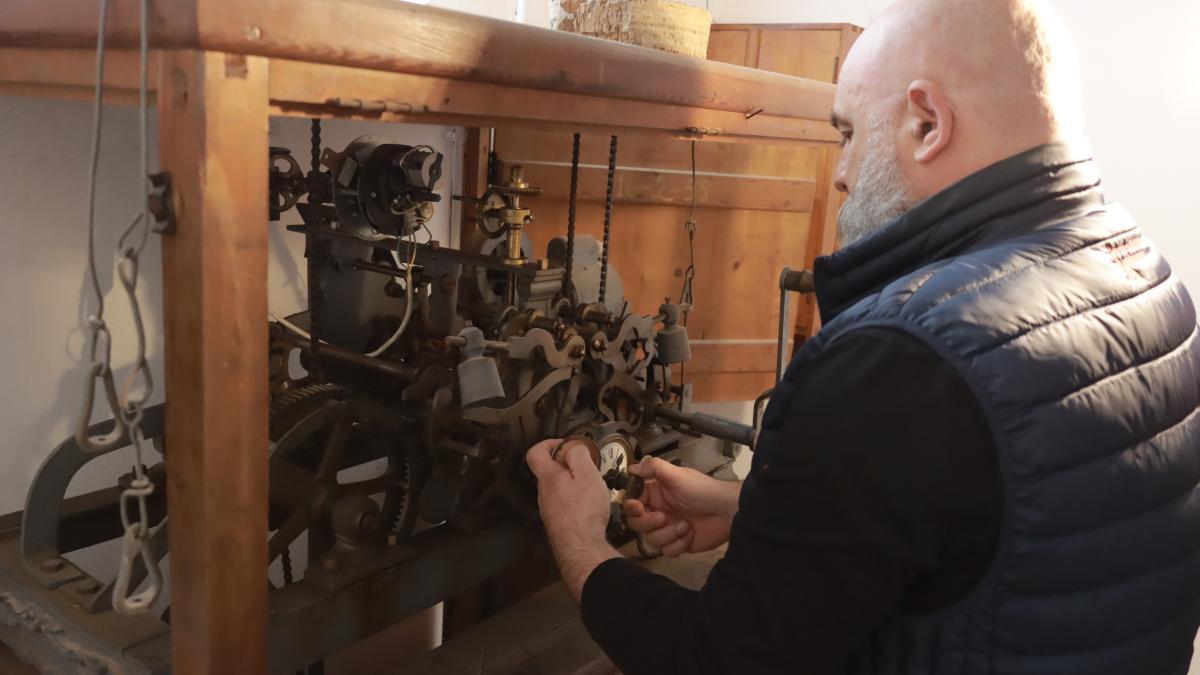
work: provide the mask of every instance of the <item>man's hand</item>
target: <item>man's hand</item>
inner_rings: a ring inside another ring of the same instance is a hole
[[[710,550],[728,541],[732,519],[736,512],[742,483],[718,480],[692,469],[678,467],[657,458],[649,457],[629,467],[629,472],[645,479],[645,488],[639,499],[626,500],[623,505],[627,526],[632,530],[644,535],[648,543],[660,549],[667,557],[675,557],[687,552],[698,552]]]
[[[527,463],[538,480],[539,509],[564,582],[574,598],[580,600],[584,583],[596,566],[608,559],[621,556],[606,542],[605,533],[611,510],[611,494],[583,444],[570,443],[561,450],[565,466],[551,456],[550,450],[561,441],[553,439],[538,443],[526,453]]]

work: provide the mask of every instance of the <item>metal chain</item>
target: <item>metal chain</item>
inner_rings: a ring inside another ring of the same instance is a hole
[[[140,174],[143,192],[140,210],[118,238],[116,265],[117,276],[129,300],[137,347],[133,370],[117,393],[111,358],[112,337],[104,319],[104,300],[98,277],[95,253],[95,194],[102,124],[105,35],[108,1],[101,0],[97,40],[96,75],[88,198],[88,270],[97,309],[88,319],[90,366],[84,388],[84,405],[77,423],[76,441],[86,453],[101,454],[132,444],[135,456],[133,481],[120,495],[119,510],[124,533],[117,578],[113,590],[113,609],[121,615],[146,612],[162,590],[162,575],[149,548],[150,539],[166,523],[165,518],[154,530],[150,526],[146,500],[155,490],[146,473],[142,450],[146,440],[141,428],[146,403],[153,393],[154,384],[146,356],[145,326],[137,295],[140,255],[146,246],[153,220],[148,211],[149,184],[148,97],[148,0],[140,1],[140,60],[139,121],[141,141]],[[86,433],[92,415],[97,378],[103,383],[108,404],[114,419],[114,432],[94,437]],[[147,589],[135,595],[128,595],[134,561],[141,556],[149,577]],[[130,515],[130,502],[137,502],[136,518]]]
[[[607,178],[607,187],[603,228],[603,238],[602,257],[600,267],[599,301],[602,305],[606,299],[607,275],[608,268],[612,210],[614,193],[614,181],[617,155],[618,137],[613,135],[610,142],[610,151]]]
[[[567,244],[565,266],[565,277],[563,285],[563,294],[573,304],[577,302],[577,295],[575,291],[573,280],[574,252],[576,233],[576,214],[581,137],[581,133],[574,133],[573,138],[567,229]]]
[[[324,243],[311,230],[306,228],[306,266],[310,345],[312,374],[316,383],[324,382],[324,370],[320,353],[323,333],[319,315],[324,298],[321,287],[320,272],[324,258]],[[308,197],[309,204],[318,202],[316,184],[320,175],[321,133],[321,122],[319,118],[313,118],[311,122],[311,146],[310,153],[311,165],[309,176],[310,183]]]
[[[281,557],[282,574],[285,585],[290,585],[294,583],[290,548],[284,547]]]

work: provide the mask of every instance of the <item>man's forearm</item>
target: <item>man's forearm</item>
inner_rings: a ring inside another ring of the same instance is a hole
[[[604,538],[592,539],[581,537],[572,532],[557,536],[551,533],[550,542],[563,580],[570,594],[577,603],[581,601],[584,584],[597,566],[609,559],[622,557]]]

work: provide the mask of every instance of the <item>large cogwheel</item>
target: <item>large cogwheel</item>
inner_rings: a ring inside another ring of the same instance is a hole
[[[309,532],[310,558],[315,558],[339,541],[355,544],[382,543],[390,534],[402,539],[410,534],[417,518],[413,500],[418,457],[408,438],[413,434],[409,422],[388,407],[335,385],[324,384],[306,386],[277,395],[270,405],[270,526],[269,563],[282,556],[290,577],[288,546],[304,532]],[[379,458],[387,462],[382,474],[361,479],[351,468]]]

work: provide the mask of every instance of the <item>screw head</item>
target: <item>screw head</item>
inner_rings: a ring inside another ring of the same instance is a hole
[[[398,541],[398,535],[394,532],[389,532],[387,535],[386,542],[388,547],[393,547],[397,545]]]
[[[332,555],[326,555],[321,559],[320,564],[323,571],[332,573],[338,569],[338,558]]]
[[[93,579],[86,579],[77,585],[76,590],[83,595],[91,595],[96,593],[100,590],[101,586],[99,582]]]
[[[39,567],[42,572],[51,573],[61,571],[65,565],[64,561],[58,557],[52,557],[40,562]]]
[[[260,39],[262,35],[261,29],[258,26],[252,25],[246,28],[246,38],[252,41],[256,41]]]

